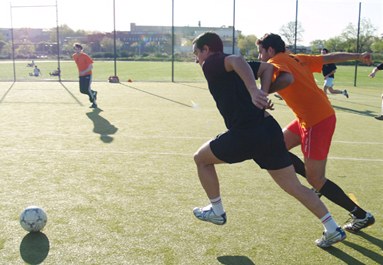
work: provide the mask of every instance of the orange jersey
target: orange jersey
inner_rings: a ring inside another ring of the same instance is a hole
[[[303,128],[309,128],[330,116],[335,114],[335,112],[331,105],[331,104],[323,90],[318,87],[312,72],[321,72],[323,63],[323,58],[319,55],[306,55],[300,54],[296,55],[284,53],[278,53],[267,61],[274,65],[276,69],[274,75],[274,79],[282,72],[292,73],[295,81],[289,86],[277,92],[282,96],[286,103],[292,110]]]
[[[82,70],[83,71],[89,67],[89,65],[93,63],[93,61],[86,53],[82,52],[80,53],[74,53],[72,56],[78,68],[79,74]],[[82,76],[89,75],[93,74],[91,70],[82,75]]]

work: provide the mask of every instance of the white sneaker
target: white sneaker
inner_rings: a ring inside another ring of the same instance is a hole
[[[210,205],[200,208],[197,207],[193,209],[193,214],[194,212],[195,217],[202,221],[205,221],[210,222],[217,225],[223,225],[225,224],[227,220],[226,217],[226,213],[224,213],[221,215],[216,215],[213,210],[212,207],[211,203]]]
[[[327,248],[338,242],[342,241],[346,238],[346,234],[341,227],[339,227],[334,231],[336,232],[330,233],[324,232],[322,238],[316,240],[315,242],[317,246],[323,248]]]

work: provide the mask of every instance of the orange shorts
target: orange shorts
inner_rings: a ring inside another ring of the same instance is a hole
[[[297,119],[291,123],[285,128],[295,134],[300,136],[301,140],[301,149],[304,157],[316,160],[324,160],[327,158],[331,144],[333,134],[335,130],[336,124],[336,116],[332,115],[313,126],[309,128],[302,128]]]

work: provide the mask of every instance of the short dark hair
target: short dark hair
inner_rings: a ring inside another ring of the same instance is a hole
[[[329,50],[325,48],[323,48],[322,51],[326,51],[324,52],[329,53]]]
[[[194,43],[198,49],[202,49],[204,45],[207,45],[213,53],[214,52],[223,52],[223,43],[219,35],[213,32],[205,32],[196,37],[193,41],[193,45]]]
[[[81,44],[79,43],[74,43],[73,47],[76,48],[80,48],[82,51],[83,48]]]
[[[263,48],[267,49],[270,47],[272,47],[275,51],[277,53],[286,51],[286,47],[285,43],[279,35],[271,33],[267,33],[261,38],[257,40],[256,44],[258,45],[262,45]]]

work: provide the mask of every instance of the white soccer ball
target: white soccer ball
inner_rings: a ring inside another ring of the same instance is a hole
[[[41,208],[37,206],[30,206],[26,208],[25,208],[21,214],[19,220],[20,218],[20,223],[23,228],[24,229],[29,232],[37,232],[43,229],[47,222],[47,216],[44,210]]]

